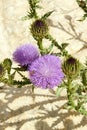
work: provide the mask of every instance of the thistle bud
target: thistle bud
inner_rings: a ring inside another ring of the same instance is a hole
[[[8,58],[6,58],[3,62],[4,67],[6,68],[11,67],[12,63],[10,59]]]
[[[8,58],[6,58],[3,62],[4,69],[9,71],[7,72],[10,73],[12,64],[12,61]]]
[[[32,25],[31,24],[31,29],[30,29],[32,34],[35,39],[40,39],[44,38],[47,34],[48,32],[48,28],[47,23],[43,20],[41,19],[37,19],[39,20],[34,21]]]
[[[86,2],[82,0],[78,2],[80,7],[85,8],[86,8]]]
[[[78,60],[72,57],[70,57],[64,61],[63,66],[63,70],[66,76],[70,78],[76,78],[74,77],[78,76],[80,69],[80,64]]]

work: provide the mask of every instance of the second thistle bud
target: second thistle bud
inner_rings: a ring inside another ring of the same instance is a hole
[[[31,26],[31,30],[30,28],[32,34],[35,39],[41,39],[45,37],[47,35],[48,31],[48,26],[46,22],[47,21],[45,21],[41,19],[36,19],[38,20],[35,20]]]
[[[78,60],[72,57],[70,57],[64,61],[63,66],[63,70],[65,74],[68,78],[76,78],[74,77],[78,76],[80,69],[80,64]]]
[[[3,61],[3,65],[4,69],[8,71],[8,73],[10,73],[12,64],[12,61],[8,58],[7,58]]]
[[[79,6],[83,8],[86,8],[86,2],[82,0],[78,2]]]

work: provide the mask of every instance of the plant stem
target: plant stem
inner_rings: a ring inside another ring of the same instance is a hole
[[[42,39],[38,39],[37,42],[37,44],[40,50],[43,50]]]
[[[71,85],[72,81],[69,77],[68,79],[67,92],[68,101],[68,105],[74,108],[75,106],[73,96],[73,91]]]

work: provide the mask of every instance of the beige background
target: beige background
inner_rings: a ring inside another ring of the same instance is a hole
[[[32,94],[29,87],[25,87],[21,89],[11,88],[0,90],[0,130],[55,130],[86,130],[87,128],[87,119],[83,116],[76,113],[65,110],[63,108],[64,103],[66,103],[66,97],[62,96],[61,97],[57,99],[57,97],[48,90],[44,90],[38,89],[35,90],[35,95]],[[40,5],[44,7],[40,10],[38,10],[38,12],[40,16],[46,12],[48,11],[55,10],[55,11],[49,18],[49,19],[50,32],[53,36],[59,43],[66,42],[70,44],[67,48],[67,49],[72,55],[76,57],[82,62],[84,62],[87,55],[87,20],[86,20],[82,22],[77,21],[82,17],[84,13],[78,6],[78,5],[75,0],[41,0]],[[29,31],[29,27],[32,22],[31,20],[22,21],[21,18],[27,14],[28,8],[28,4],[27,0],[0,0],[0,61],[7,57],[12,58],[12,54],[16,47],[20,45],[21,44],[28,43],[28,42],[36,45],[36,42],[32,37]],[[49,45],[49,42],[46,40],[44,40],[44,47]],[[35,96],[35,99],[33,99],[34,97]]]

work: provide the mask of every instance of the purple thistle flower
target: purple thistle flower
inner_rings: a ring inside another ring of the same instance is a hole
[[[13,54],[13,60],[20,64],[21,66],[30,65],[31,65],[32,62],[39,57],[39,53],[38,50],[34,45],[30,44],[26,44],[22,45],[16,49],[16,50]]]
[[[60,59],[56,56],[52,55],[45,55],[43,56],[42,56],[35,60],[31,65],[29,69],[30,73],[30,79],[33,84],[38,87],[45,88],[52,88],[56,86],[60,85],[60,84],[62,81],[64,77],[64,73],[62,71],[61,67],[61,63]]]

